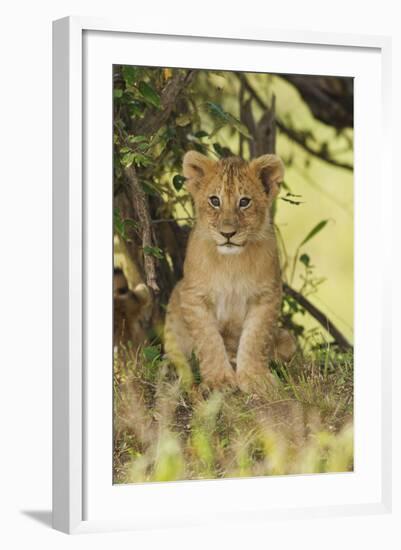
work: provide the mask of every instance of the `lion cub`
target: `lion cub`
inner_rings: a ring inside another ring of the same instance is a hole
[[[238,386],[246,390],[254,388],[264,380],[275,380],[268,369],[268,360],[273,357],[289,358],[295,350],[295,344],[290,334],[276,327],[283,293],[276,240],[271,217],[271,206],[283,180],[284,168],[282,161],[276,155],[265,155],[249,162],[233,157],[214,162],[198,152],[190,151],[184,156],[183,171],[196,208],[196,223],[190,234],[184,266],[184,277],[174,288],[168,304],[165,330],[165,343],[166,353],[183,377],[190,377],[188,359],[194,350],[199,361],[202,381],[212,387],[227,385]]]
[[[127,346],[129,341],[135,351],[145,340],[145,332],[141,323],[145,310],[150,301],[150,293],[145,284],[140,283],[132,290],[130,290],[127,279],[122,269],[114,268],[113,281],[113,308],[114,312],[113,319],[113,338],[114,346],[117,347],[121,345]]]

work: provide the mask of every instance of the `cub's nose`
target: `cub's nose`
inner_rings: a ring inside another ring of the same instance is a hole
[[[225,237],[228,240],[236,234],[236,231],[232,231],[234,232],[221,232],[221,235]]]

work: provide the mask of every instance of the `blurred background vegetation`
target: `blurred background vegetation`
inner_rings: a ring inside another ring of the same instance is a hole
[[[115,350],[115,482],[322,471],[341,471],[352,469],[352,413],[353,391],[352,351],[353,331],[353,80],[349,78],[300,75],[281,75],[114,65],[113,72],[114,122],[114,264],[125,283],[114,289]],[[191,148],[215,158],[238,154],[246,159],[276,151],[286,165],[285,181],[275,207],[275,224],[280,249],[284,289],[282,322],[297,335],[301,351],[291,366],[275,365],[279,387],[260,402],[251,396],[205,394],[197,388],[183,394],[163,356],[162,335],[165,307],[174,284],[181,278],[187,236],[194,222],[192,204],[181,173],[182,156]],[[274,423],[273,404],[282,421]]]

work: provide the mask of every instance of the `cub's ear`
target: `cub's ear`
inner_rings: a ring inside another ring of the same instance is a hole
[[[250,166],[256,177],[261,181],[266,193],[273,198],[278,194],[280,183],[282,183],[284,179],[284,165],[281,159],[277,156],[273,154],[266,154],[251,161]]]
[[[202,154],[196,151],[192,150],[187,152],[184,156],[183,161],[183,174],[186,179],[191,180],[197,181],[204,176],[214,168],[215,162]]]

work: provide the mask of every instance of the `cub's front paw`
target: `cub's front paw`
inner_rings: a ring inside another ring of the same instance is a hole
[[[275,377],[265,365],[258,365],[247,365],[247,368],[242,368],[236,371],[236,381],[239,388],[246,393],[258,393],[263,392],[267,389],[277,385],[277,381]]]
[[[217,388],[232,387],[236,386],[236,381],[235,372],[231,366],[228,362],[222,366],[220,365],[216,365],[212,367],[208,366],[209,368],[201,370],[202,383],[211,388]]]

